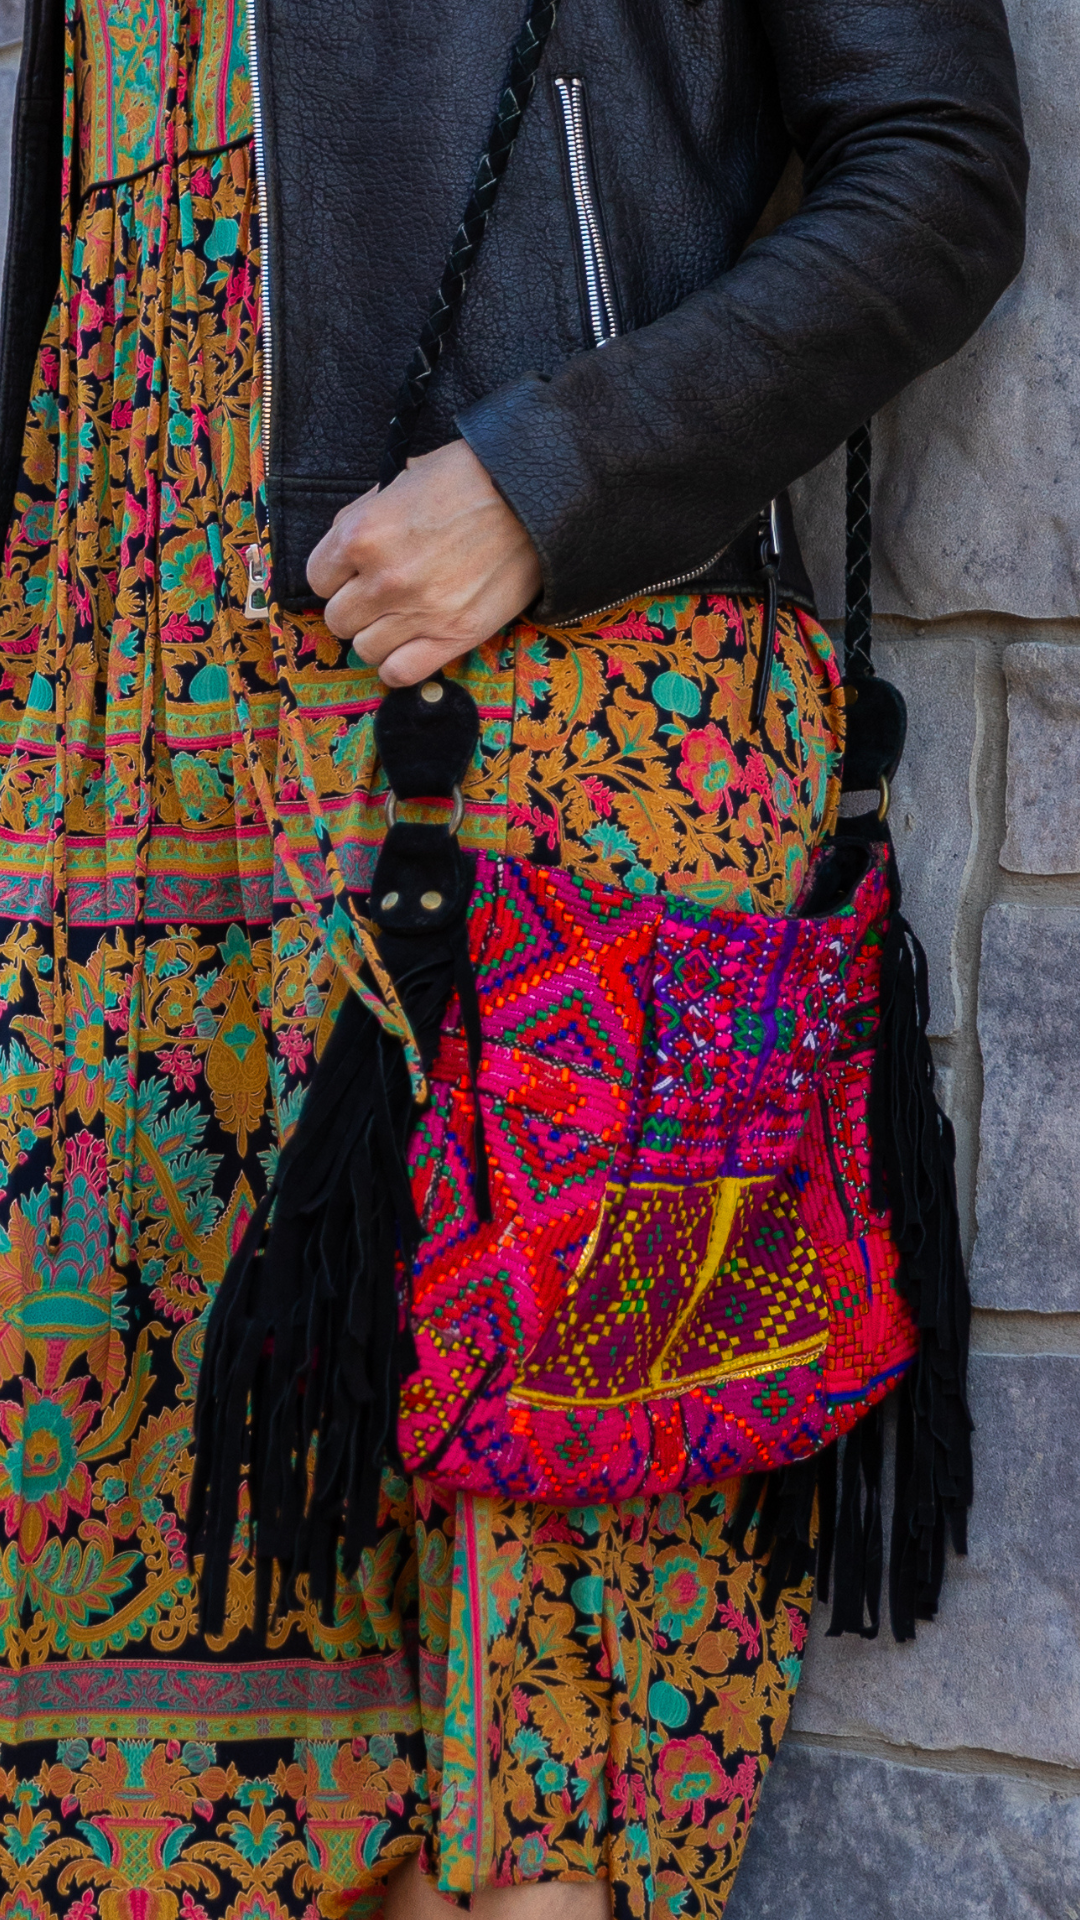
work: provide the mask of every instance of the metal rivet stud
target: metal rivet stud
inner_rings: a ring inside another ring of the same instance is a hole
[[[430,890],[421,895],[420,904],[426,911],[433,912],[439,909],[444,901],[441,892]]]
[[[391,911],[398,905],[400,896],[397,891],[390,891],[382,898],[381,905],[382,910],[387,911]]]
[[[431,705],[439,703],[443,699],[444,689],[442,685],[434,681],[428,681],[422,685],[420,692],[422,700]]]

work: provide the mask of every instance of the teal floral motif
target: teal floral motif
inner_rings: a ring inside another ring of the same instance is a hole
[[[637,851],[636,845],[627,832],[613,823],[601,821],[585,835],[588,844],[597,848],[607,861],[619,856],[636,857]]]
[[[227,670],[220,664],[208,662],[192,676],[189,689],[190,697],[198,703],[208,705],[227,703],[230,697],[230,691]]]
[[[655,1577],[656,1599],[660,1629],[673,1640],[686,1640],[703,1619],[712,1594],[701,1577],[699,1560],[694,1556],[677,1554],[665,1558],[657,1565]]]
[[[237,252],[239,240],[239,224],[234,218],[219,218],[209,231],[203,244],[207,258],[214,260],[232,259]]]
[[[0,1453],[0,1502],[9,1534],[16,1532],[24,1503],[44,1503],[59,1524],[63,1521],[73,1491],[75,1505],[84,1511],[89,1511],[90,1482],[84,1467],[77,1488],[72,1487],[73,1478],[79,1471],[77,1438],[70,1415],[52,1399],[33,1397],[23,1409],[0,1402],[0,1431],[12,1443]]]
[[[191,445],[193,437],[193,427],[189,411],[183,405],[179,397],[174,393],[170,398],[168,426],[168,437],[171,444],[176,447],[186,447]]]
[[[53,707],[53,692],[49,681],[41,673],[35,672],[26,703],[29,710],[36,712],[51,712]]]
[[[215,576],[212,558],[204,536],[182,545],[176,542],[162,560],[160,570],[161,588],[175,603],[178,609],[201,623],[209,624],[213,621],[215,609]]]
[[[653,683],[652,693],[657,703],[675,713],[690,719],[696,718],[700,711],[702,702],[701,688],[685,675],[672,671],[659,674]]]
[[[51,538],[54,520],[54,509],[47,503],[43,502],[26,509],[22,517],[22,528],[23,536],[29,543],[46,546]]]
[[[778,814],[782,816],[791,812],[796,804],[796,791],[792,781],[784,769],[779,769],[774,776],[772,786],[773,802]]]
[[[632,891],[644,896],[652,896],[659,891],[659,881],[654,873],[636,861],[626,869],[625,880],[627,887]]]
[[[662,1726],[676,1729],[685,1725],[689,1719],[690,1703],[685,1693],[667,1681],[657,1681],[649,1688],[648,1701],[649,1711],[654,1720]]]
[[[154,1152],[161,1157],[183,1209],[183,1216],[191,1232],[203,1235],[210,1230],[224,1204],[214,1191],[214,1177],[222,1156],[202,1146],[210,1122],[207,1113],[193,1102],[176,1103],[170,1081],[155,1075],[144,1082],[140,1091],[139,1124]],[[147,1197],[151,1213],[166,1212],[166,1196],[150,1191]]]
[[[536,1771],[535,1778],[537,1790],[542,1793],[560,1792],[566,1787],[568,1776],[567,1767],[549,1758],[541,1762]]]
[[[178,796],[188,817],[197,822],[215,815],[227,799],[229,791],[206,755],[195,755],[181,751],[174,754],[172,759],[174,779]]]
[[[267,1778],[243,1781],[237,1789],[237,1802],[248,1814],[249,1818],[234,1820],[232,1831],[233,1842],[243,1860],[251,1866],[262,1866],[268,1861],[281,1843],[286,1831],[285,1814],[277,1804],[278,1793],[275,1783]]]
[[[234,923],[229,928],[224,940],[219,944],[222,961],[225,966],[236,963],[251,965],[252,950],[250,937],[240,926]]]
[[[41,1806],[42,1793],[37,1781],[23,1780],[17,1783],[13,1797],[15,1818],[4,1823],[3,1843],[9,1848],[17,1867],[29,1867],[39,1856],[47,1844],[53,1824],[47,1811],[33,1811]],[[34,1907],[29,1901],[12,1905],[5,1901],[6,1920],[38,1920]]]
[[[549,1758],[549,1749],[543,1737],[532,1727],[524,1727],[515,1735],[511,1744],[514,1752],[521,1761],[543,1761]]]
[[[527,1881],[538,1877],[543,1871],[547,1861],[547,1846],[541,1835],[533,1834],[525,1837],[520,1844],[518,1855],[518,1865],[522,1878]]]
[[[603,1582],[599,1576],[591,1575],[580,1578],[573,1583],[570,1590],[570,1597],[578,1611],[585,1617],[600,1615],[603,1604]]]

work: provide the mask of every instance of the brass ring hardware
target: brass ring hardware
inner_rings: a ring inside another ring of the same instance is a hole
[[[455,784],[452,791],[452,809],[447,831],[454,836],[459,830],[464,819],[465,805],[460,786]],[[391,791],[386,795],[385,811],[387,829],[393,829],[397,823],[397,796]]]
[[[887,775],[881,774],[878,784],[880,797],[877,813],[878,822],[884,822],[889,812],[891,801],[891,794]]]

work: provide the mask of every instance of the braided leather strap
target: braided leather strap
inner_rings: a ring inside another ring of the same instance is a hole
[[[871,576],[871,431],[868,423],[854,431],[847,444],[845,669],[848,680],[873,674],[871,655],[872,607]]]
[[[432,377],[463,300],[468,273],[475,260],[534,85],[543,49],[555,22],[558,0],[530,0],[529,13],[513,48],[485,151],[477,166],[469,199],[399,394],[379,472],[379,487],[385,487],[404,470]]]

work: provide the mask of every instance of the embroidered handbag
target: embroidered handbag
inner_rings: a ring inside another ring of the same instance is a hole
[[[265,1624],[274,1561],[282,1565],[279,1605],[302,1571],[325,1609],[372,1533],[384,1455],[461,1489],[576,1504],[751,1475],[734,1529],[744,1533],[761,1503],[755,1551],[773,1537],[773,1590],[811,1564],[811,1516],[820,1460],[844,1432],[842,1626],[875,1630],[880,1433],[868,1411],[906,1374],[893,1561],[893,1622],[902,1635],[935,1606],[947,1526],[960,1547],[971,1479],[964,1381],[966,1310],[951,1171],[951,1134],[936,1107],[926,1029],[925,963],[899,911],[899,883],[887,835],[872,811],[816,857],[799,910],[788,918],[705,911],[681,901],[639,897],[556,869],[465,855],[450,827],[391,824],[371,885],[370,920],[355,929],[368,964],[345,1001],[267,1195],[251,1221],[210,1313],[198,1395],[188,1543],[201,1554],[204,1627],[220,1628],[244,1474],[249,1485],[260,1617]],[[397,405],[381,481],[402,470],[427,385],[460,300],[554,15],[553,0],[533,0],[466,214]],[[477,710],[459,685],[441,677],[385,697],[375,739],[394,797],[454,795],[477,740]],[[859,586],[849,624],[848,701],[858,701],[845,785],[887,782],[902,747],[903,704],[869,666],[867,449],[857,440],[849,470],[849,577]],[[761,709],[776,633],[778,563],[774,520],[762,523],[763,636],[753,707]],[[822,1479],[827,1532],[836,1471]]]
[[[402,1383],[398,1438],[405,1467],[474,1491],[574,1504],[664,1491],[799,1460],[859,1416],[830,1395],[826,1367],[832,1325],[850,1303],[847,1368],[858,1411],[892,1385],[918,1346],[909,1311],[895,1287],[896,1257],[886,1233],[861,1242],[870,1284],[845,1302],[843,1266],[826,1266],[807,1217],[823,1232],[834,1176],[827,1154],[803,1137],[845,1024],[849,977],[865,985],[857,959],[872,945],[888,901],[882,854],[835,846],[814,863],[810,903],[837,870],[865,869],[849,900],[790,920],[660,903],[517,861],[480,859],[468,923],[484,1047],[474,1088],[463,1034],[445,1028],[431,1072],[432,1100],[418,1120],[409,1158],[422,1233],[407,1302],[419,1365]],[[474,1206],[474,1100],[479,1099],[490,1179],[491,1219],[479,1223]]]

